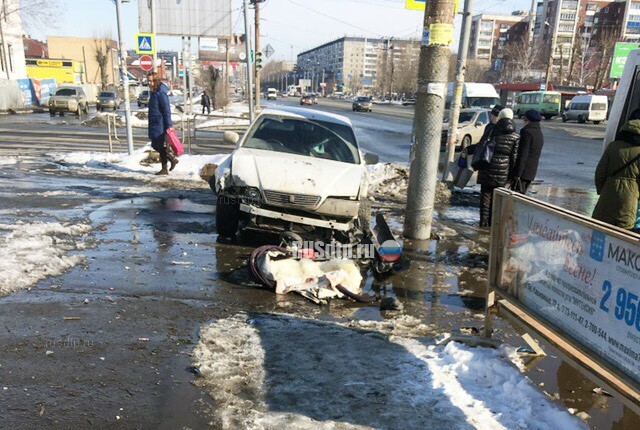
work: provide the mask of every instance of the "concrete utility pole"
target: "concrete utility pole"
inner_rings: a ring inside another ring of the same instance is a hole
[[[555,46],[557,42],[557,32],[556,30],[558,26],[558,20],[561,8],[562,7],[556,7],[556,12],[553,25],[552,32],[552,42],[549,48],[549,55],[548,60],[545,77],[545,91],[547,91],[549,86],[550,76],[552,72],[553,64],[553,57],[555,50]]]
[[[6,18],[3,9],[0,14],[0,52],[2,56],[0,60],[4,69],[5,69],[6,75],[7,80],[10,80],[10,72],[8,55],[7,51],[5,44],[4,31],[2,21]]]
[[[257,58],[257,53],[260,52],[260,4],[263,0],[251,0],[254,4],[255,12],[254,16],[255,34],[255,45],[254,58]],[[255,108],[260,110],[261,90],[261,76],[259,68],[255,67],[254,69],[255,73],[255,96],[256,104]]]
[[[417,100],[414,117],[415,141],[411,149],[410,162],[410,172],[407,203],[405,213],[404,234],[408,239],[426,240],[430,239],[437,178],[438,161],[440,152],[441,136],[450,52],[449,47],[453,34],[454,0],[434,0],[426,3],[420,57]]]
[[[225,97],[228,101],[229,97],[229,85],[230,81],[229,76],[230,59],[229,44],[229,39],[226,39],[225,42],[225,70],[224,74],[225,84],[224,82],[225,88]]]
[[[123,32],[122,28],[121,7],[122,0],[115,0],[116,8],[118,38],[120,75],[123,86],[126,128],[127,146],[129,155],[131,155],[134,150],[133,143],[130,102],[129,93],[129,80],[126,65],[126,52],[124,43],[122,38]]]
[[[183,113],[188,115],[188,101],[187,96],[188,98],[187,87],[187,63],[186,58],[187,54],[185,41],[185,37],[181,37],[182,47],[182,57],[183,79]]]
[[[449,171],[455,157],[455,151],[458,135],[459,112],[460,112],[463,89],[465,80],[466,66],[472,17],[472,0],[465,0],[464,5],[461,34],[458,51],[456,75],[453,90],[453,95],[449,113],[449,127],[446,150],[446,155],[442,178],[443,182],[449,180],[452,176]]]
[[[151,32],[153,36],[154,42],[156,39],[156,9],[155,0],[148,0],[150,9],[151,21]],[[157,58],[157,47],[154,47],[153,58],[153,66],[152,70],[156,72],[157,66],[156,68]]]
[[[193,109],[193,97],[195,93],[194,90],[194,84],[195,80],[194,75],[193,59],[192,50],[191,37],[188,37],[188,53],[189,75],[189,112],[192,116],[194,112]]]
[[[248,0],[243,0],[244,26],[245,24],[245,47],[246,51],[247,83],[247,90],[246,92],[247,96],[249,105],[249,119],[250,123],[253,122],[254,113],[253,94],[252,95],[253,89],[252,75],[251,64],[251,41],[249,28],[248,5]]]

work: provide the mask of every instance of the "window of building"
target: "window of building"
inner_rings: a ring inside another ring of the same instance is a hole
[[[609,11],[609,7],[606,7],[604,11],[604,13],[608,13]]]
[[[574,13],[561,13],[560,16],[560,20],[567,21],[574,21],[575,19],[576,14]]]

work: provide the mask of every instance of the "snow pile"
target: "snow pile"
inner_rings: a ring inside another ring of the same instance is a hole
[[[56,162],[73,167],[79,167],[83,169],[98,169],[115,171],[130,177],[138,178],[141,174],[146,177],[159,170],[159,164],[144,165],[140,162],[145,160],[152,149],[150,143],[136,150],[130,155],[123,153],[85,152],[53,153],[48,155]],[[190,155],[184,154],[179,157],[179,163],[167,178],[173,180],[177,179],[201,181],[200,173],[205,164],[219,164],[229,155],[225,154],[203,155]]]
[[[393,195],[406,194],[408,185],[409,173],[409,168],[391,163],[379,163],[371,166],[367,166],[369,178],[369,193],[375,195]]]
[[[115,117],[117,127],[126,127],[126,122],[124,116],[118,114],[103,112],[98,112],[94,117],[84,121],[81,124],[85,126],[92,127],[107,127],[108,123],[109,117]],[[136,115],[131,115],[131,121],[132,127],[147,127],[148,121],[139,119]]]
[[[77,241],[78,237],[85,235],[92,229],[88,224],[76,224],[44,223],[40,222],[28,223],[19,222],[14,225],[0,223],[0,295],[35,285],[39,281],[47,277],[59,275],[83,261],[85,257],[77,254],[67,255],[69,251],[83,249],[83,243]]]
[[[213,427],[225,429],[308,428],[319,429],[383,429],[404,428],[561,429],[586,428],[581,421],[555,405],[540,392],[503,356],[504,352],[483,348],[473,348],[454,343],[443,346],[428,345],[422,340],[389,336],[373,331],[356,330],[336,324],[281,315],[241,313],[200,328],[200,340],[192,357],[193,364],[204,376],[195,384],[206,389],[216,404]]]
[[[221,117],[220,117],[219,118],[211,119],[204,122],[196,125],[196,129],[216,128],[222,126],[242,126],[249,127],[249,120],[247,119]]]
[[[401,165],[390,163],[379,163],[375,165],[368,166],[369,194],[379,198],[387,198],[391,197],[400,198],[406,198],[409,180],[409,168]],[[451,197],[451,192],[446,185],[437,180],[436,185],[435,205],[438,206],[449,205]]]

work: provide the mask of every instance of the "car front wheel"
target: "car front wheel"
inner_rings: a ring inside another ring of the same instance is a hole
[[[600,124],[601,121],[593,121],[593,124],[596,125]]]
[[[238,198],[224,195],[219,195],[217,200],[216,213],[216,227],[217,233],[221,236],[230,238],[234,237],[238,229],[240,213]]]
[[[564,115],[563,114],[561,118],[563,123],[566,123],[567,121],[567,117]]]

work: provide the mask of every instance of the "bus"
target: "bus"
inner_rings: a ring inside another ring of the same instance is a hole
[[[524,117],[525,113],[529,110],[536,110],[547,120],[560,115],[561,107],[561,95],[559,92],[549,91],[533,91],[529,92],[524,92],[519,95],[515,107],[515,114],[520,118]]]
[[[491,108],[500,102],[499,96],[494,87],[488,83],[464,83],[463,87],[461,103],[461,108]],[[452,100],[454,83],[448,83],[445,104],[445,108],[449,110]]]

